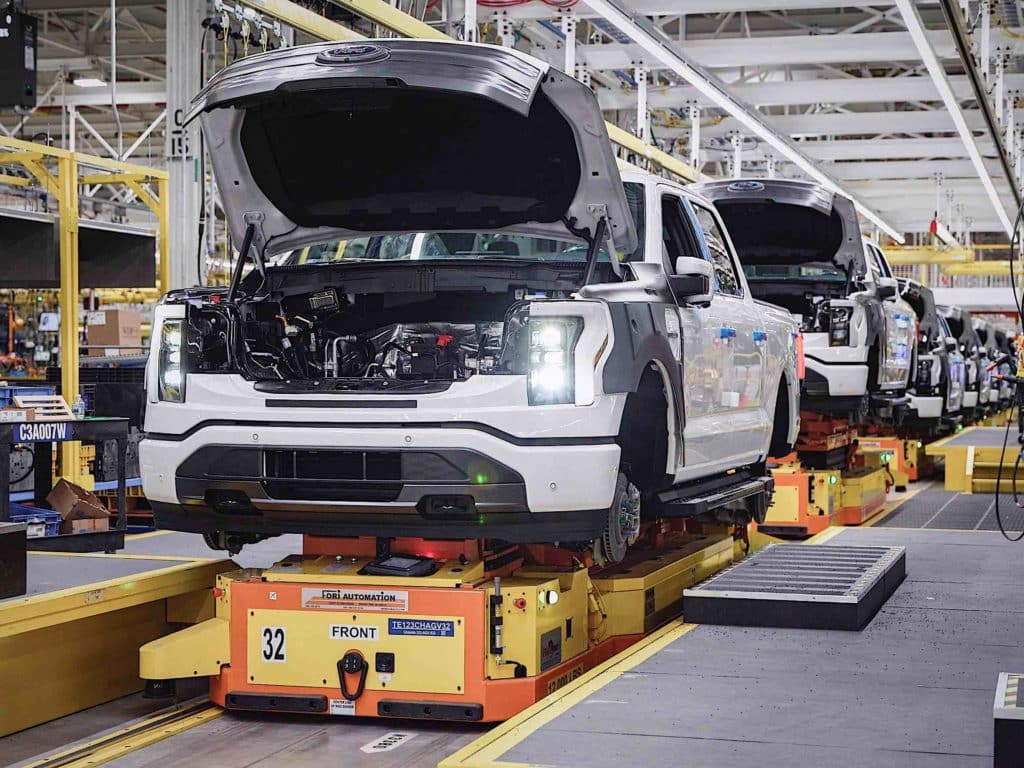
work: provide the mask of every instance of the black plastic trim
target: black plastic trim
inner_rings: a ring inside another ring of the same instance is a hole
[[[525,446],[574,446],[615,444],[616,436],[580,437],[529,438],[516,436],[491,426],[476,422],[351,422],[282,422],[263,420],[245,420],[212,419],[199,422],[181,434],[146,432],[143,439],[172,442],[182,442],[202,429],[215,426],[278,427],[309,429],[347,428],[354,429],[401,429],[406,430],[429,429],[464,429],[482,432],[514,445]]]
[[[483,705],[476,703],[457,704],[441,702],[405,701],[397,700],[381,700],[378,704],[378,716],[387,717],[473,722],[480,722],[483,718]]]
[[[224,708],[254,711],[270,711],[294,713],[310,713],[319,714],[326,713],[328,706],[327,696],[283,694],[258,694],[229,692],[225,698]]]
[[[418,401],[409,399],[399,400],[341,400],[305,400],[267,399],[264,404],[269,408],[318,408],[341,409],[366,408],[375,409],[414,409],[418,407]]]

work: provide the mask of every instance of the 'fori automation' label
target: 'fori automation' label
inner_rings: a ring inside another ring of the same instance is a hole
[[[354,611],[408,612],[408,592],[400,590],[369,590],[345,588],[334,589],[328,588],[302,588],[302,608]]]

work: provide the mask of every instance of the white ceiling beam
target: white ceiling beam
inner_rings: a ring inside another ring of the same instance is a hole
[[[991,175],[986,167],[975,137],[967,124],[963,111],[948,81],[946,71],[939,60],[928,33],[912,0],[895,0],[908,31],[912,38],[941,98],[954,122],[969,156],[988,195],[996,214],[1008,235],[1013,234],[1013,227]]]
[[[889,111],[822,113],[791,115],[772,115],[770,119],[773,125],[793,136],[852,136],[869,134],[924,133],[954,133],[956,129],[949,115],[943,110],[914,110],[910,111]],[[725,136],[739,127],[733,118],[723,118],[720,122],[703,125],[704,136]],[[967,123],[973,130],[984,131],[984,119],[979,109],[966,112]],[[688,135],[688,128],[662,129],[655,128],[659,136]]]
[[[891,160],[835,163],[829,167],[829,171],[837,178],[845,180],[908,179],[934,180],[936,174],[941,174],[946,181],[957,183],[961,179],[976,179],[976,170],[968,159],[916,160]],[[993,174],[998,173],[1000,168],[996,159],[988,159],[985,164]]]
[[[632,0],[630,6],[638,12],[650,16],[706,14],[721,14],[743,12],[760,13],[784,10],[834,10],[835,4],[829,4],[823,0]],[[538,19],[550,19],[552,15],[551,9],[540,3],[529,3],[505,9],[510,17],[517,20]],[[598,15],[582,3],[573,7],[573,12],[583,18],[592,18]],[[893,6],[893,0],[870,0],[870,6],[881,8]],[[461,16],[461,2],[455,2],[456,18]]]
[[[118,105],[147,104],[162,104],[166,102],[166,84],[162,82],[119,82],[117,89]],[[108,88],[85,88],[67,85],[63,97],[55,93],[53,103],[57,105],[92,106],[110,106],[110,94]]]
[[[688,39],[685,43],[686,54],[699,65],[713,69],[744,67],[770,67],[774,66],[861,63],[885,63],[899,61],[917,61],[920,57],[909,32],[873,32],[845,35],[783,35],[746,38]],[[645,61],[645,51],[636,45],[617,43],[581,45],[576,51],[580,61],[593,69],[629,69],[636,61],[653,66],[654,62]],[[928,40],[940,58],[957,58],[954,42],[947,30],[932,30],[927,32]],[[1024,41],[1005,37],[1002,47],[1007,53],[1024,53]]]
[[[779,80],[753,83],[729,84],[729,90],[739,99],[758,106],[790,106],[820,104],[876,104],[898,102],[938,101],[938,95],[930,79],[925,76],[899,77],[864,77],[782,80],[779,72]],[[680,108],[688,102],[696,100],[704,106],[710,106],[710,102],[691,86],[649,87],[649,107],[654,108]],[[635,95],[626,90],[601,89],[596,93],[603,110],[632,109],[635,104]],[[954,76],[949,78],[954,93],[959,100],[973,100],[973,92],[966,76]],[[1005,75],[1005,87],[1009,90],[1024,91],[1024,74]]]
[[[832,190],[844,192],[842,185],[830,177],[786,136],[765,123],[763,116],[754,108],[736,99],[721,80],[684,54],[667,36],[644,17],[618,5],[614,0],[586,0],[587,4],[621,32],[643,48],[647,60],[645,64],[667,68],[699,90],[712,103],[738,120],[749,133],[757,136],[782,158],[794,164],[810,178]],[[860,213],[898,241],[903,242],[903,236],[875,211],[851,195]]]
[[[795,142],[796,146],[807,156],[819,161],[868,160],[892,160],[922,158],[964,158],[966,154],[960,138],[918,138],[906,139],[874,138],[868,139],[824,140]],[[705,152],[731,153],[731,145],[723,140],[718,143],[704,144]],[[747,157],[758,157],[772,152],[770,148],[759,148],[749,152]],[[982,146],[989,154],[995,155],[990,143]],[[662,138],[662,134],[655,130],[655,138]],[[745,136],[750,136],[749,131],[745,131]]]

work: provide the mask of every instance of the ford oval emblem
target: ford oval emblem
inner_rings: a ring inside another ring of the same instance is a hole
[[[738,181],[729,184],[728,189],[730,191],[761,191],[765,189],[764,184],[757,181]]]
[[[369,63],[384,60],[390,57],[390,50],[384,46],[373,43],[358,43],[354,42],[336,46],[319,53],[316,59],[318,64],[334,65],[364,63]]]

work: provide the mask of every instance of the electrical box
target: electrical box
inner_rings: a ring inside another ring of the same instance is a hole
[[[28,109],[35,108],[37,101],[37,20],[31,16],[13,9],[0,12],[0,107],[20,107]]]

